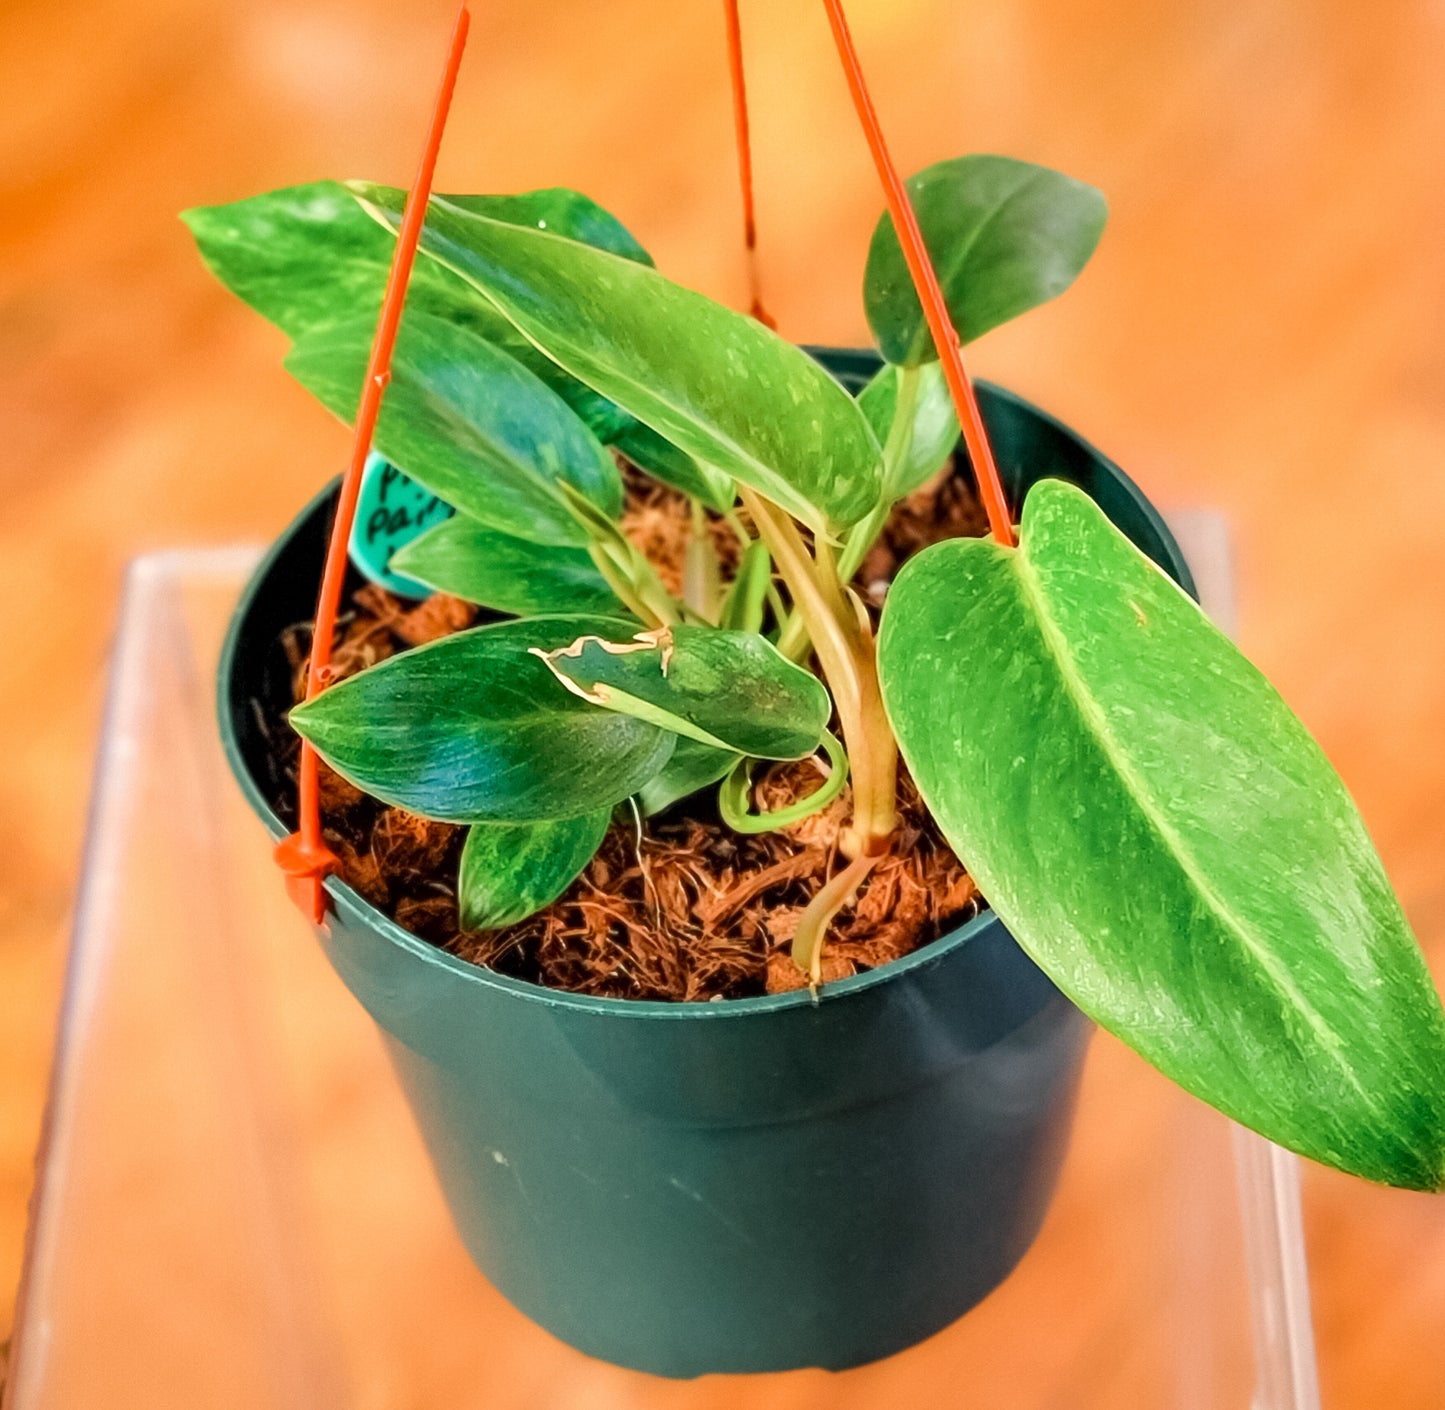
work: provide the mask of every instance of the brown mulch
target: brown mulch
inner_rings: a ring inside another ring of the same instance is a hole
[[[465,932],[459,923],[454,879],[466,828],[425,820],[370,798],[322,764],[322,802],[326,840],[341,860],[341,876],[366,899],[412,931],[466,960],[551,987],[603,996],[687,1001],[742,997],[802,987],[807,981],[790,959],[789,945],[806,903],[836,867],[837,839],[850,807],[848,789],[825,810],[782,832],[740,836],[718,821],[710,790],[645,823],[622,807],[594,860],[558,902],[519,924],[492,933]],[[899,958],[962,923],[982,904],[971,879],[945,843],[904,771],[900,778],[900,828],[894,848],[832,925],[822,963],[825,983]],[[465,628],[477,620],[476,608],[441,594],[415,606],[370,585],[357,591],[339,624],[331,678],[343,678],[405,649]],[[983,519],[969,479],[948,470],[900,505],[857,576],[860,589],[876,606],[901,561],[933,541],[983,531]],[[664,582],[675,589],[689,520],[686,499],[641,476],[628,475],[627,533],[654,561]],[[754,785],[754,805],[773,810],[819,786],[818,765],[809,760],[764,770]],[[306,623],[289,629],[281,638],[293,671],[293,697],[301,698],[310,632]],[[286,774],[294,773],[295,737],[276,719],[271,734]],[[719,520],[709,524],[726,572],[736,561],[736,540]]]
[[[825,813],[781,833],[743,836],[696,818],[650,820],[640,837],[634,821],[623,819],[609,833],[599,854],[562,900],[521,924],[494,933],[438,936],[445,947],[469,960],[568,990],[618,997],[691,1000],[740,997],[801,987],[807,982],[788,954],[794,931],[808,900],[832,870],[838,832],[846,815],[846,794]],[[835,921],[824,958],[824,982],[899,958],[971,916],[978,901],[972,881],[929,826],[915,792],[906,791],[904,826],[895,851],[878,866],[854,906]]]
[[[690,534],[690,508],[688,498],[621,461],[626,498],[621,524],[627,537],[655,567],[664,586],[675,596],[681,596],[683,575],[683,547]],[[739,557],[739,541],[726,523],[717,515],[709,514],[706,519],[709,535],[725,580],[732,579]],[[738,509],[739,517],[747,524],[746,512]]]

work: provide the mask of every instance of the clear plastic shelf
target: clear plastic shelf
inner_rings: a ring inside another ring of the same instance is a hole
[[[1006,1284],[958,1324],[911,1351],[859,1371],[667,1382],[582,1357],[522,1318],[474,1270],[456,1238],[378,1039],[285,898],[264,837],[227,773],[214,727],[213,673],[226,618],[258,551],[232,548],[153,554],[132,564],[123,601],[14,1347],[6,1410],[307,1407],[598,1410],[776,1407],[857,1410],[925,1397],[934,1405],[1053,1410],[1148,1406],[1195,1410],[1314,1410],[1318,1405],[1296,1161],[1183,1095],[1104,1035],[1094,1038],[1062,1186],[1036,1245]],[[1212,610],[1229,621],[1227,536],[1217,515],[1173,519]]]

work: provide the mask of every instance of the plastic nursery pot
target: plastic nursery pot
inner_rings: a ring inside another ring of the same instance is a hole
[[[816,1006],[804,993],[688,1005],[599,999],[544,989],[466,964],[405,931],[333,877],[327,884],[335,913],[319,937],[336,971],[381,1027],[463,1240],[480,1269],[523,1312],[575,1347],[611,1362],[668,1376],[856,1366],[908,1347],[951,1323],[1001,1283],[1032,1243],[1052,1195],[1067,1136],[1088,1026],[989,912],[898,963],[824,987]],[[312,614],[336,487],[308,506],[266,557],[240,603],[220,665],[221,726],[228,757],[246,795],[274,836],[285,833],[275,808],[283,786],[256,721],[254,701],[289,704],[289,674],[275,642],[281,629]],[[1062,426],[1009,393],[981,385],[983,408],[1012,494],[1040,475],[1060,475],[1084,486],[1125,532],[1188,587],[1186,564],[1159,518],[1124,474]],[[820,352],[835,374],[855,385],[878,365],[870,353]]]

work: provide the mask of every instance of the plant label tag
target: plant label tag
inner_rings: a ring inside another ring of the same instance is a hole
[[[366,461],[349,548],[350,559],[368,580],[402,596],[421,599],[430,596],[433,590],[422,582],[390,571],[390,561],[397,550],[455,514],[454,508],[421,486],[374,450]]]

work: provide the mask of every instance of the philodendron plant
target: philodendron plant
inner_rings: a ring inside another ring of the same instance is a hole
[[[880,220],[869,251],[863,299],[885,366],[856,400],[812,358],[755,321],[667,280],[619,223],[580,194],[552,189],[513,196],[447,196],[432,200],[375,445],[458,512],[395,557],[396,570],[493,610],[500,619],[389,659],[293,710],[292,724],[334,768],[379,800],[469,828],[458,883],[463,925],[479,930],[515,923],[557,898],[589,862],[620,804],[649,815],[710,789],[726,826],[745,832],[787,826],[852,787],[839,863],[799,922],[793,958],[815,977],[831,919],[896,843],[899,751],[940,829],[1016,939],[1072,1000],[1182,1086],[1276,1141],[1369,1179],[1425,1190],[1445,1184],[1445,1020],[1420,954],[1354,806],[1318,747],[1271,687],[1188,598],[1074,486],[1041,479],[1024,502],[1017,546],[950,538],[905,563],[876,618],[848,585],[895,504],[940,470],[959,438],[948,392],[890,220]],[[293,338],[287,368],[340,417],[354,416],[404,196],[386,186],[319,183],[187,214],[206,260],[223,281]],[[1106,217],[1100,193],[1059,173],[995,156],[939,162],[908,183],[957,330],[966,341],[1063,291],[1091,256]],[[690,499],[694,529],[678,597],[622,530],[623,484],[613,451]],[[781,812],[758,812],[750,782],[756,762],[816,756],[823,784]],[[724,579],[708,525],[720,517],[738,537],[738,568]]]

